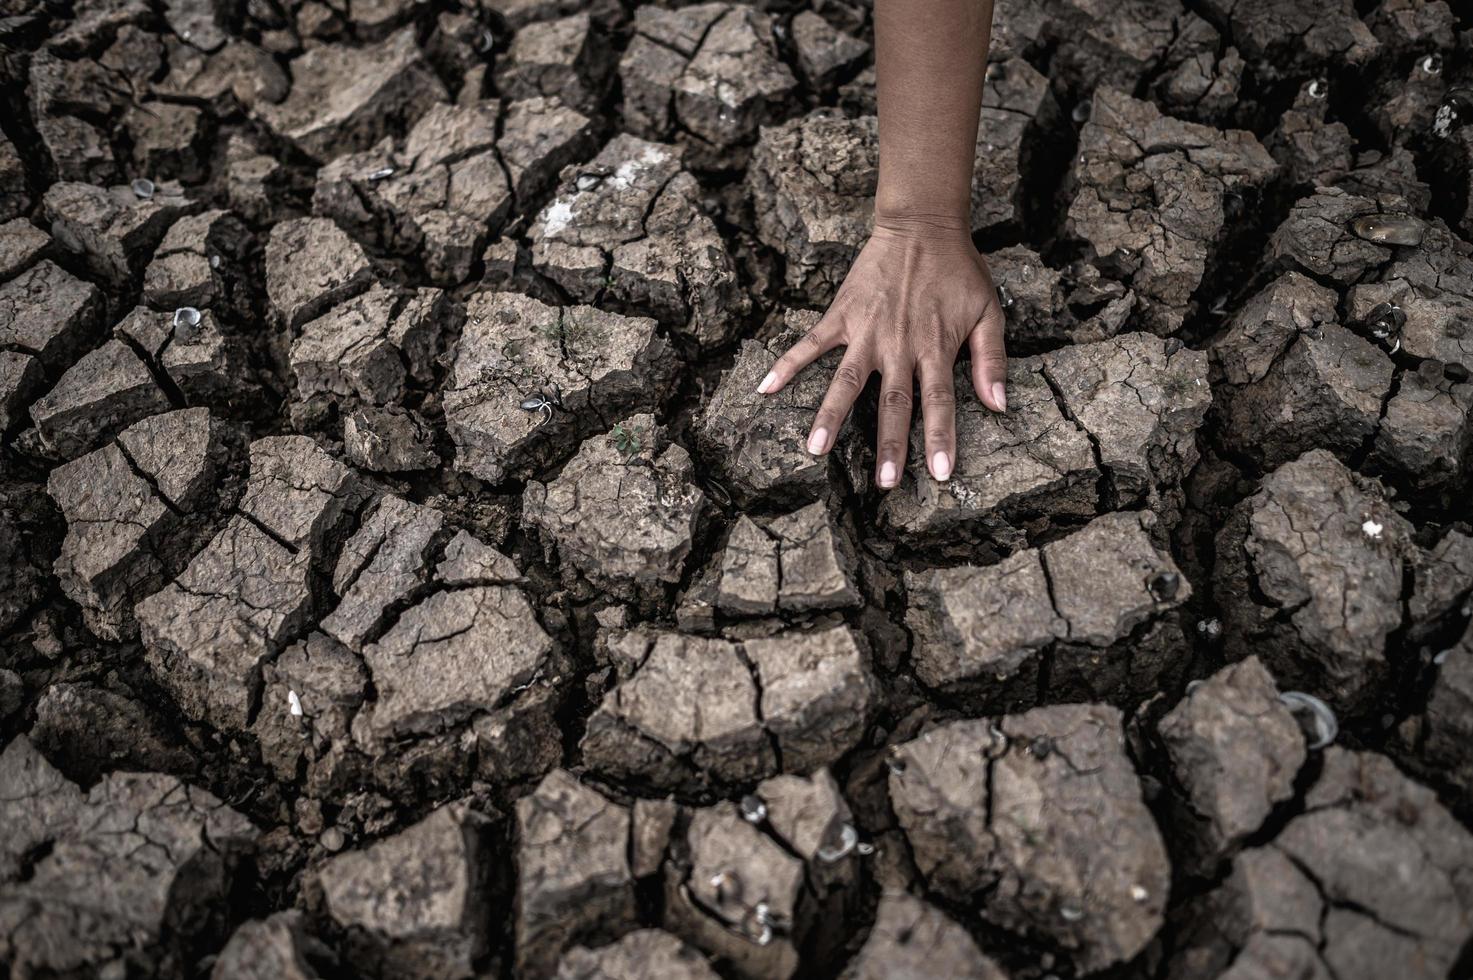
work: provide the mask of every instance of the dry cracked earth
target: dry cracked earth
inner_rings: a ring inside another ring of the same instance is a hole
[[[15,977],[1013,978],[1433,978],[1473,973],[1473,480],[1473,12],[1439,0],[1008,0],[1000,1],[977,150],[974,233],[996,272],[1013,354],[1008,415],[960,406],[958,472],[939,485],[916,463],[892,494],[872,488],[871,400],[825,460],[800,445],[827,379],[823,363],[769,400],[753,391],[771,358],[816,321],[866,234],[878,152],[868,0],[634,5],[616,0],[0,0],[0,962]]]

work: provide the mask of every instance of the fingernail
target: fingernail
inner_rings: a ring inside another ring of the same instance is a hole
[[[768,372],[758,386],[757,389],[760,394],[766,394],[771,387],[776,382],[777,378],[775,372]]]
[[[828,435],[826,428],[818,428],[812,432],[808,440],[807,449],[810,454],[818,455],[824,452],[827,447]]]
[[[890,461],[885,461],[881,467],[879,477],[879,486],[886,489],[893,488],[897,482],[897,469],[895,463]]]
[[[937,451],[932,458],[932,472],[934,477],[939,481],[944,481],[950,478],[951,472],[951,462],[947,453],[943,451]]]
[[[995,382],[992,386],[992,393],[998,412],[1005,412],[1007,407],[1006,391],[1004,382]]]

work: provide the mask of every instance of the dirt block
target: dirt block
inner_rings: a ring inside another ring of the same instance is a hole
[[[551,464],[580,439],[608,426],[608,419],[657,408],[673,379],[671,350],[652,319],[626,317],[587,306],[553,307],[515,293],[483,292],[473,294],[443,397],[448,431],[457,448],[456,467],[494,485],[511,476],[529,477]]]
[[[643,929],[629,933],[618,942],[592,949],[578,945],[567,952],[558,965],[557,980],[642,980],[649,977],[660,977],[666,980],[717,980],[718,976],[701,953],[661,929]]]
[[[129,346],[118,340],[111,340],[84,356],[63,374],[53,389],[34,403],[30,410],[42,443],[51,454],[64,459],[72,459],[94,448],[123,428],[141,419],[170,410],[169,398],[159,387],[148,367]]]
[[[735,265],[719,232],[702,205],[702,191],[683,166],[680,149],[620,133],[589,164],[564,169],[556,197],[537,216],[529,232],[533,265],[580,302],[609,301],[628,311],[647,315],[703,344],[714,345],[730,340],[751,305],[738,280]]]
[[[301,218],[282,222],[272,228],[265,250],[266,292],[275,315],[288,327],[294,329],[326,312],[329,308],[368,289],[374,279],[372,265],[361,247],[329,220],[320,218]]]
[[[623,592],[657,592],[679,581],[708,498],[695,481],[692,458],[682,446],[666,442],[664,429],[648,414],[626,418],[606,434],[588,439],[555,480],[545,484],[530,480],[523,495],[523,521],[542,535],[545,551],[600,586]]]
[[[315,980],[338,967],[335,957],[327,947],[307,932],[304,916],[298,909],[275,913],[264,919],[253,919],[239,925],[216,960],[209,980]]]
[[[604,99],[608,77],[613,68],[612,47],[588,13],[580,13],[569,17],[530,24],[517,31],[505,56],[497,61],[497,90],[511,98],[556,97],[566,104],[585,111],[595,110]]]
[[[931,977],[944,976],[964,980],[1004,980],[1006,974],[991,958],[985,955],[964,927],[924,900],[900,891],[887,891],[880,899],[874,924],[864,945],[844,969],[843,980],[924,980]]]
[[[358,468],[380,473],[401,473],[439,466],[440,459],[434,448],[434,433],[420,415],[411,411],[393,407],[366,406],[355,411],[344,420],[343,439],[346,453],[350,461]]]
[[[364,150],[394,128],[421,116],[433,103],[446,100],[447,93],[420,50],[412,29],[405,28],[379,43],[359,48],[336,45],[313,46],[290,62],[291,89],[280,103],[260,102],[253,110],[265,125],[315,159],[326,161],[343,153]]]
[[[24,353],[38,360],[47,371],[59,373],[72,363],[82,351],[95,344],[103,308],[102,294],[96,287],[72,276],[50,261],[44,259],[30,269],[0,286],[0,344],[15,353]]]
[[[520,799],[516,805],[518,878],[515,928],[516,966],[520,976],[551,976],[564,952],[576,944],[610,941],[637,926],[634,881],[629,865],[630,813],[560,768],[546,776],[533,793]]]
[[[316,871],[310,886],[319,889],[325,914],[339,929],[352,930],[342,955],[356,969],[387,978],[472,977],[474,962],[487,950],[492,909],[489,882],[489,819],[463,802],[444,804],[412,827],[363,848],[336,856]]]
[[[1006,929],[1041,933],[1068,955],[1082,972],[1096,970],[1133,958],[1161,928],[1171,872],[1161,836],[1143,801],[1134,769],[1122,748],[1120,712],[1105,706],[1081,704],[1046,707],[1001,719],[952,722],[897,747],[890,777],[890,797],[917,864],[932,889],[961,900],[981,892],[983,917]],[[1109,849],[1096,846],[1103,834],[1114,843]]]
[[[1401,626],[1404,555],[1410,554],[1412,526],[1386,503],[1378,484],[1356,476],[1325,450],[1313,450],[1264,477],[1258,492],[1237,506],[1216,539],[1220,572],[1215,593],[1224,614],[1224,634],[1229,650],[1243,654],[1259,653],[1282,687],[1307,691],[1326,699],[1333,708],[1348,714],[1365,709],[1375,700],[1387,675],[1386,638]]]
[[[106,187],[60,180],[48,189],[42,201],[44,215],[51,225],[51,233],[61,247],[79,256],[91,272],[118,288],[125,288],[141,273],[155,247],[178,218],[199,210],[201,205],[186,198],[177,182],[159,183],[147,197],[141,197],[128,185]]]
[[[1228,856],[1261,827],[1276,805],[1294,796],[1294,779],[1307,757],[1304,738],[1296,719],[1280,700],[1272,677],[1255,656],[1221,670],[1193,689],[1158,723],[1158,734],[1170,760],[1175,780],[1181,791],[1176,817],[1186,834],[1186,851],[1196,868],[1210,874],[1217,862]]]

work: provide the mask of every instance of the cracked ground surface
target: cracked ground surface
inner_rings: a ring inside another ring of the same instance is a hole
[[[998,282],[1012,356],[1006,416],[960,401],[956,473],[940,484],[915,460],[890,494],[872,487],[874,399],[862,400],[828,457],[802,450],[837,351],[768,399],[754,392],[771,361],[814,324],[867,235],[878,160],[870,0],[636,1],[17,0],[0,21],[0,973],[21,978],[827,978],[1432,979],[1473,973],[1473,12],[1441,0],[999,0],[977,146],[973,230]]]

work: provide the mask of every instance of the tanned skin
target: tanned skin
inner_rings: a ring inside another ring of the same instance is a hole
[[[806,448],[815,455],[825,455],[872,372],[881,373],[875,479],[881,489],[895,488],[905,467],[915,390],[919,388],[927,468],[936,480],[948,480],[956,462],[954,366],[963,344],[970,350],[972,384],[977,397],[994,412],[1006,411],[1006,360],[1003,317],[988,266],[971,241],[970,201],[977,132],[993,8],[993,0],[874,0],[880,156],[872,232],[822,320],[779,359],[758,389],[766,395],[780,391],[797,373],[826,352],[841,346],[846,349],[811,429]]]

